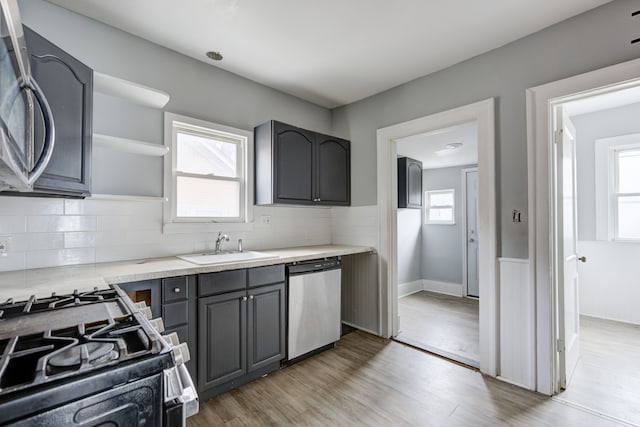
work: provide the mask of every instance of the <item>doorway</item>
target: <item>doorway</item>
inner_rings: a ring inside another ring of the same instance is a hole
[[[479,300],[477,214],[477,189],[478,127],[476,121],[397,139],[399,197],[397,215],[398,297],[399,332],[394,339],[476,368],[479,368]],[[406,203],[412,196],[418,203]]]
[[[397,336],[399,332],[398,299],[397,207],[398,203],[397,174],[397,140],[410,136],[434,131],[476,121],[478,128],[478,225],[479,248],[478,252],[479,288],[479,363],[481,372],[493,376],[498,375],[497,358],[497,299],[496,266],[497,262],[495,173],[494,100],[490,99],[472,104],[380,129],[377,133],[378,207],[379,242],[378,247],[380,261],[379,265],[381,313],[381,334],[388,337]]]
[[[640,149],[633,148],[633,130],[620,124],[623,109],[629,109],[629,94],[640,92],[640,61],[635,60],[527,90],[529,169],[530,249],[532,265],[531,278],[536,285],[537,361],[538,391],[550,394],[560,393],[556,398],[605,414],[618,421],[640,424],[640,414],[633,398],[640,384],[635,373],[635,363],[623,358],[638,351],[637,342],[629,337],[640,332],[640,319],[632,318],[637,308],[623,309],[633,299],[636,286],[628,286],[626,291],[619,289],[625,281],[637,283],[637,272],[631,276],[628,271],[635,266],[640,249],[640,230],[636,225],[640,210],[634,187],[639,178],[623,177],[622,167],[636,175],[639,166],[628,168],[635,161],[640,162]],[[591,139],[586,150],[581,147],[587,134],[583,123],[602,127],[605,119],[592,116],[606,112],[618,122],[615,136],[601,134]],[[636,126],[638,114],[636,110],[629,123]],[[625,406],[627,411],[614,412]],[[622,182],[632,183],[630,188]]]

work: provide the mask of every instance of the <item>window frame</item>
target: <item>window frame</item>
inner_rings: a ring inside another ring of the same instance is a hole
[[[455,194],[455,188],[449,188],[451,189],[431,190],[424,190],[425,212],[424,223],[430,225],[455,225],[456,223],[455,213],[456,211],[455,207],[456,203]],[[450,208],[452,213],[452,220],[429,220],[429,213],[433,206],[431,204],[431,194],[443,194],[450,193],[453,201],[452,205],[445,205],[434,207],[440,209],[446,209]]]
[[[595,143],[595,184],[596,190],[595,194],[596,206],[596,240],[623,242],[640,242],[640,238],[619,237],[618,222],[618,199],[620,195],[627,196],[640,195],[640,193],[619,193],[618,170],[618,153],[631,150],[636,150],[640,148],[640,133],[599,139]]]
[[[253,165],[253,132],[227,126],[186,116],[165,112],[164,117],[164,136],[165,144],[169,149],[169,153],[165,156],[164,167],[164,201],[163,229],[164,233],[183,232],[208,232],[232,230],[249,230],[248,225],[253,219],[253,168],[249,166]],[[239,182],[240,186],[239,203],[239,217],[177,217],[177,180],[179,176],[210,179],[217,181],[228,181]],[[211,137],[236,144],[238,176],[234,177],[215,176],[177,171],[177,133],[185,133],[205,137]]]

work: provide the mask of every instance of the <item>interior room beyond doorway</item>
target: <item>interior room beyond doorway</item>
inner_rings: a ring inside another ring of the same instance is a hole
[[[398,295],[399,332],[395,339],[474,367],[479,367],[479,290],[478,269],[477,194],[478,130],[476,121],[416,135],[396,140],[398,160],[398,208],[397,213]]]

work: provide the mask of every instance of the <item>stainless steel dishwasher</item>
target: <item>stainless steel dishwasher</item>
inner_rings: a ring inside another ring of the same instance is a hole
[[[341,333],[341,261],[338,257],[291,264],[287,266],[288,282],[288,344],[287,359],[292,360],[312,351],[329,345],[339,340]]]

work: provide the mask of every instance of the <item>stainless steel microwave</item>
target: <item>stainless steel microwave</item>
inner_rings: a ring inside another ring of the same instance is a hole
[[[17,0],[0,0],[0,172],[0,190],[25,191],[32,191],[34,183],[44,171],[53,153],[55,137],[55,129],[52,112],[43,93],[31,73],[30,61],[25,39]],[[41,114],[44,125],[44,139],[41,150],[36,151],[34,141],[34,126],[35,114]]]

